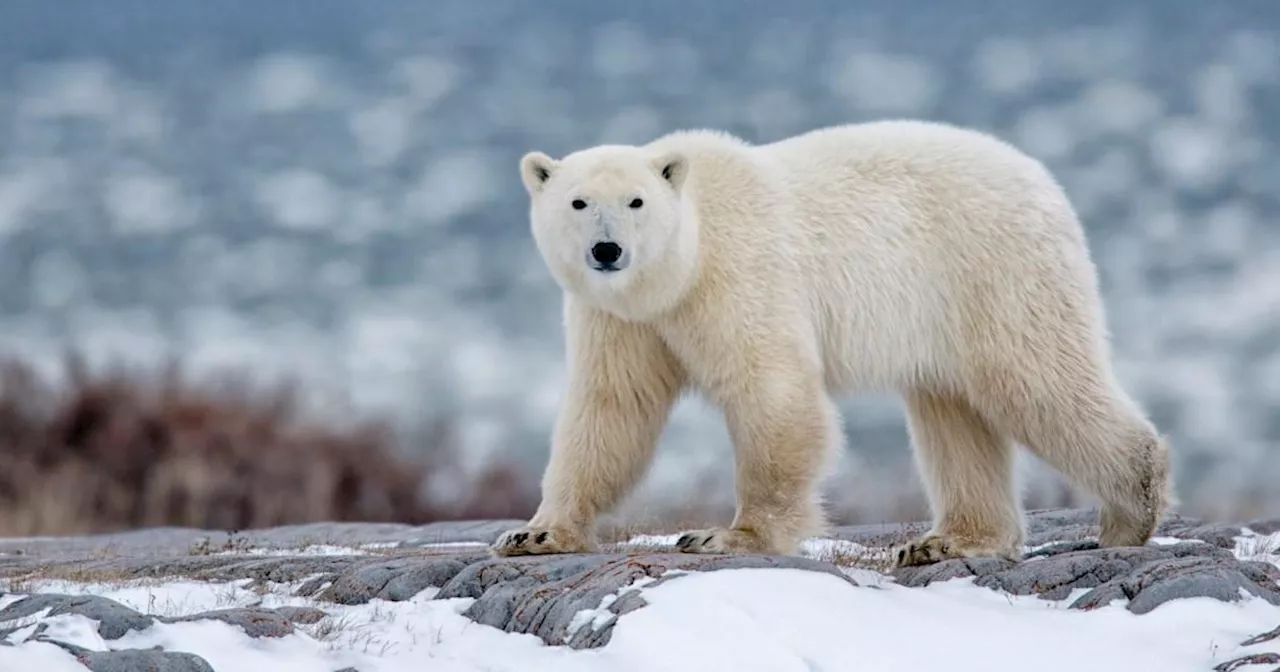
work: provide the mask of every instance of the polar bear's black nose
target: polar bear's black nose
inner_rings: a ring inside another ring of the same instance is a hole
[[[622,247],[615,243],[606,241],[597,243],[591,248],[591,254],[593,259],[600,264],[607,267],[615,264],[622,257]]]

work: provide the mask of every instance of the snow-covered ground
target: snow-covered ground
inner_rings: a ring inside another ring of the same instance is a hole
[[[580,651],[546,644],[534,635],[513,634],[475,623],[462,615],[471,599],[433,600],[434,588],[401,603],[378,600],[358,606],[319,604],[330,616],[287,637],[253,640],[238,628],[219,621],[160,623],[109,642],[97,635],[96,623],[80,615],[48,618],[45,636],[92,650],[159,647],[201,655],[217,671],[328,672],[353,667],[361,672],[517,670],[530,671],[703,669],[790,671],[835,670],[1070,671],[1147,670],[1202,672],[1241,655],[1280,650],[1280,640],[1243,648],[1242,640],[1280,625],[1280,607],[1250,596],[1232,604],[1204,598],[1176,600],[1143,615],[1131,614],[1120,601],[1092,612],[1066,609],[1071,599],[1055,601],[1008,595],[959,579],[911,589],[871,570],[847,570],[860,586],[854,587],[831,575],[795,569],[740,569],[697,573],[653,586],[633,584],[628,590],[639,590],[650,605],[622,616],[605,648]],[[99,594],[138,610],[170,617],[232,607],[308,606],[316,603],[291,595],[294,584],[277,584],[267,591],[247,589],[247,582],[207,583],[178,581],[112,585],[47,582],[34,586],[42,591]],[[0,670],[85,671],[72,655],[51,643],[29,642],[0,648]],[[1280,535],[1245,535],[1235,550],[1243,558],[1279,561]],[[805,550],[810,555],[857,550],[827,540],[814,540]],[[595,627],[595,613],[584,610],[575,621],[577,627]],[[21,642],[29,627],[8,635],[9,642]],[[0,609],[21,598],[0,596]],[[649,544],[665,539],[636,539]],[[24,624],[0,623],[0,629]]]

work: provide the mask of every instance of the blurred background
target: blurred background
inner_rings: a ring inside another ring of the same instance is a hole
[[[359,0],[5,0],[0,5],[0,356],[0,534],[45,534],[175,524],[234,528],[324,519],[422,521],[457,517],[526,516],[531,512],[564,377],[558,291],[532,245],[516,160],[531,148],[557,155],[597,142],[641,143],[678,127],[717,127],[762,143],[824,125],[898,116],[945,120],[993,132],[1046,162],[1058,175],[1085,221],[1101,276],[1119,375],[1172,441],[1183,513],[1242,519],[1280,512],[1280,9],[1274,1],[932,0],[660,0],[620,4],[579,0]],[[837,521],[920,520],[927,510],[912,469],[901,407],[893,398],[863,397],[844,402],[849,448],[828,486]],[[692,399],[678,407],[650,476],[622,512],[632,520],[669,521],[732,515],[732,455],[716,410]],[[1092,503],[1027,458],[1028,506]]]

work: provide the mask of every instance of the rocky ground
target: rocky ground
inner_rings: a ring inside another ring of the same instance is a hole
[[[647,606],[638,591],[626,590],[644,578],[648,584],[678,580],[689,573],[734,568],[777,567],[823,572],[859,585],[858,572],[883,571],[902,586],[921,586],[950,579],[973,577],[976,584],[998,591],[1061,600],[1084,589],[1069,608],[1089,610],[1123,599],[1132,613],[1144,614],[1173,599],[1198,597],[1234,602],[1247,593],[1280,606],[1280,572],[1275,549],[1259,548],[1252,558],[1238,551],[1247,532],[1265,535],[1280,531],[1280,519],[1239,525],[1211,524],[1172,515],[1161,527],[1158,541],[1141,548],[1098,549],[1094,542],[1096,511],[1054,510],[1029,513],[1029,549],[1021,562],[990,559],[961,560],[889,572],[883,565],[886,548],[923,530],[924,524],[851,526],[833,529],[830,542],[810,546],[806,557],[706,556],[673,553],[667,538],[645,538],[609,547],[599,555],[508,558],[490,558],[484,546],[520,520],[410,526],[379,524],[314,524],[232,534],[181,529],[157,529],[89,537],[0,540],[0,646],[43,638],[70,651],[93,672],[121,672],[143,669],[164,672],[212,671],[204,660],[186,652],[158,650],[89,651],[48,637],[41,620],[64,614],[79,614],[98,622],[98,635],[110,641],[158,622],[216,619],[242,627],[251,637],[282,637],[326,617],[324,604],[355,605],[379,599],[400,602],[435,587],[435,599],[474,597],[464,616],[505,631],[537,635],[549,645],[585,649],[606,646],[618,617]],[[247,580],[252,584],[299,583],[295,594],[315,598],[316,607],[222,609],[178,617],[141,612],[98,595],[49,593],[30,587],[57,580],[81,583],[177,578],[207,581]],[[576,623],[575,615],[607,604],[607,615],[586,629]],[[1267,661],[1276,654],[1267,653],[1218,666],[1219,671]],[[1256,644],[1280,637],[1279,629],[1256,637]]]

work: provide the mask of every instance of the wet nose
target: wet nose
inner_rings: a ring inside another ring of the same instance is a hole
[[[591,250],[592,258],[597,262],[603,265],[607,266],[615,264],[622,257],[622,247],[613,242],[605,241],[594,244]]]

